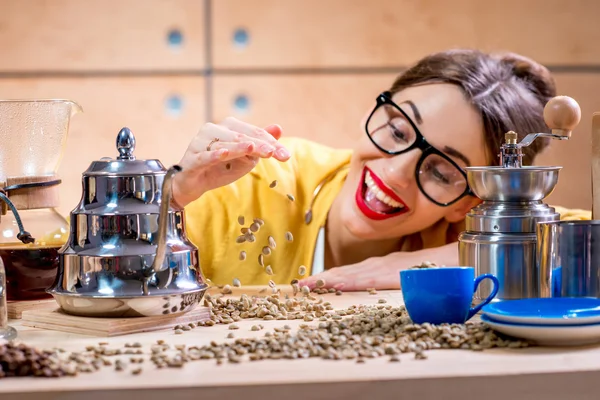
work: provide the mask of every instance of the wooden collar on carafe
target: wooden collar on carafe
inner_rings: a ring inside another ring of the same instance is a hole
[[[0,189],[5,192],[18,211],[24,210],[48,208],[55,208],[59,206],[59,185],[61,181],[57,175],[50,175],[48,176],[9,177],[6,182],[0,182]],[[9,209],[5,202],[1,202],[1,215],[5,215]]]

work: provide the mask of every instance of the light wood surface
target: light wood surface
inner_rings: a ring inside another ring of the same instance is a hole
[[[23,311],[21,323],[25,326],[93,336],[98,337],[109,337],[161,330],[172,328],[177,325],[206,320],[210,318],[209,311],[207,307],[199,307],[185,314],[155,316],[151,317],[129,318],[91,318],[69,315],[61,311],[55,304],[55,308],[47,308]]]
[[[135,154],[138,159],[157,158],[167,167],[180,160],[191,140],[205,121],[205,82],[203,77],[168,76],[162,77],[89,77],[30,79],[0,79],[0,92],[3,98],[67,98],[75,101],[82,106],[84,112],[73,117],[67,139],[66,149],[58,173],[63,182],[60,186],[60,213],[67,216],[81,198],[81,175],[93,161],[103,157],[117,157],[115,141],[120,128],[127,126],[132,130],[136,138]],[[182,107],[180,114],[172,114],[165,106],[171,96],[180,96]]]
[[[23,311],[32,310],[37,310],[49,308],[52,309],[56,307],[56,303],[52,298],[47,300],[39,300],[17,301],[7,301],[7,308],[8,318],[15,319],[21,319]]]
[[[406,65],[431,52],[454,47],[473,47],[488,50],[512,50],[534,58],[541,62],[560,65],[599,65],[600,57],[596,44],[600,39],[600,31],[596,27],[596,17],[600,11],[600,2],[585,0],[495,0],[482,2],[478,0],[435,0],[423,1],[401,0],[377,0],[366,3],[362,0],[254,0],[251,7],[245,0],[220,0],[212,2],[212,47],[214,51],[213,61],[216,68],[266,68],[381,67]],[[234,32],[240,28],[246,29],[249,37],[248,46],[241,48],[233,43]]]
[[[3,55],[0,60],[0,72],[81,71],[116,71],[133,70],[140,71],[201,69],[205,67],[205,39],[204,2],[199,0],[76,0],[30,0],[24,1],[0,0],[0,47]],[[175,48],[169,47],[168,36],[172,29],[178,29],[182,35],[182,46]]]
[[[125,400],[136,394],[144,396],[145,400],[184,399],[215,399],[233,398],[258,399],[278,393],[289,399],[321,398],[325,399],[402,398],[437,399],[473,398],[474,393],[485,394],[486,400],[515,399],[595,399],[600,388],[598,379],[600,347],[555,348],[496,349],[479,352],[460,350],[435,350],[427,352],[428,360],[415,360],[409,355],[402,355],[400,363],[390,363],[387,357],[369,360],[364,364],[358,364],[354,361],[328,361],[319,359],[295,360],[275,360],[216,365],[214,361],[198,361],[189,363],[179,369],[156,369],[147,362],[143,364],[144,372],[137,376],[127,372],[116,372],[110,368],[72,378],[51,379],[13,378],[0,380],[0,395],[3,400],[74,398]],[[96,345],[100,341],[109,341],[109,348],[122,347],[125,343],[138,342],[147,347],[160,338],[170,345],[183,344],[190,346],[208,344],[211,340],[222,342],[230,331],[227,326],[219,325],[208,328],[198,328],[178,336],[171,330],[130,335],[101,340],[87,336],[27,328],[17,321],[11,320],[11,324],[19,330],[20,339],[26,343],[42,347],[61,347],[69,351],[79,351],[89,345]],[[338,309],[355,304],[376,304],[380,298],[385,298],[390,305],[402,305],[402,299],[399,291],[385,291],[372,296],[366,293],[345,293],[341,296],[327,295],[326,299]],[[254,332],[249,329],[257,321],[247,320],[236,323],[241,328],[235,331],[236,338],[264,336],[265,331],[288,324],[295,330],[304,321],[260,321],[265,327],[264,331]]]

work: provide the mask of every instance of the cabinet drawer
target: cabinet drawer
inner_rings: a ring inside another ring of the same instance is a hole
[[[66,98],[79,102],[84,112],[73,117],[67,138],[66,151],[58,172],[62,178],[60,212],[66,214],[78,203],[81,193],[81,175],[93,160],[108,156],[115,158],[118,154],[115,145],[116,136],[122,127],[128,126],[136,136],[136,155],[138,159],[158,158],[166,167],[179,161],[191,140],[205,121],[205,78],[173,77],[147,78],[110,78],[12,79],[0,79],[0,98]]]
[[[24,1],[0,0],[0,47],[2,51],[0,62],[0,71],[77,71],[154,70],[165,69],[178,70],[201,69],[205,67],[204,2],[200,0],[30,0]]]
[[[336,75],[314,74],[297,75],[243,76],[214,76],[213,113],[214,119],[218,122],[230,115],[262,127],[275,123],[281,124],[285,136],[301,137],[314,140],[335,147],[347,147],[364,134],[362,120],[375,104],[375,99],[380,92],[387,90],[393,81],[396,74]]]
[[[600,34],[596,20],[600,10],[600,2],[587,0],[452,0],[326,0],[252,0],[220,0],[212,2],[212,40],[214,67],[219,68],[274,68],[367,67],[405,66],[432,52],[457,47],[472,47],[490,50],[508,50],[522,53],[544,63],[564,65],[600,64],[600,54],[597,50]]]

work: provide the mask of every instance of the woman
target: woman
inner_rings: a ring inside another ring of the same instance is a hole
[[[206,124],[193,140],[180,163],[184,170],[174,180],[174,203],[186,209],[188,236],[199,247],[202,272],[216,284],[231,283],[235,277],[247,285],[263,285],[271,281],[286,285],[293,279],[303,279],[301,266],[306,266],[307,274],[300,283],[313,286],[318,278],[325,280],[326,286],[349,290],[399,287],[398,271],[428,260],[443,265],[458,265],[457,235],[461,232],[466,213],[480,201],[468,189],[464,167],[471,165],[496,165],[505,131],[514,130],[522,137],[527,133],[548,131],[542,116],[545,103],[556,94],[554,82],[546,68],[526,58],[513,54],[497,56],[470,50],[455,50],[429,55],[400,75],[367,113],[363,125],[366,132],[353,150],[338,150],[300,139],[281,139],[281,129],[276,124],[262,129],[232,118],[218,125]],[[524,164],[530,164],[548,142],[538,138],[525,152]],[[251,237],[246,231],[255,218],[263,219],[251,229],[261,228]],[[573,218],[589,218],[589,213],[579,212]]]

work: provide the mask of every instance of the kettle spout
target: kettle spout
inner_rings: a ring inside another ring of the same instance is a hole
[[[150,270],[155,273],[160,272],[166,255],[167,226],[168,218],[168,212],[171,201],[172,193],[172,180],[174,175],[183,169],[178,165],[175,165],[168,169],[168,170],[163,181],[162,187],[160,211],[159,216],[157,238],[156,242],[157,244],[157,248],[155,257]]]

